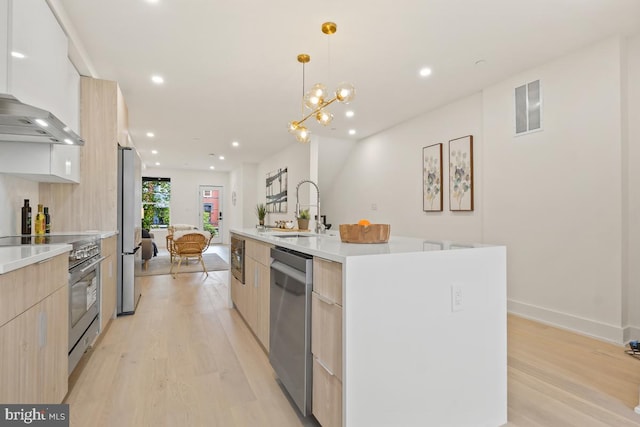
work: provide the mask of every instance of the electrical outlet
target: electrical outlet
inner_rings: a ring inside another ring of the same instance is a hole
[[[463,308],[463,290],[461,284],[451,284],[451,308],[452,312],[461,311]]]

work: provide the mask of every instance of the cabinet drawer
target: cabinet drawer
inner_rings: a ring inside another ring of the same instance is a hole
[[[246,252],[247,256],[266,266],[270,266],[270,252],[271,246],[251,239],[246,239],[245,243],[246,247]]]
[[[35,264],[4,274],[0,276],[0,326],[11,320],[51,294],[61,287],[66,287],[68,280],[68,254],[63,254]]]
[[[314,257],[313,264],[313,290],[319,294],[342,306],[342,264],[337,262],[330,261],[320,258]]]
[[[340,380],[342,380],[342,307],[332,303],[315,292],[312,292],[312,352],[315,357],[319,359],[323,365]]]
[[[331,375],[314,357],[313,364],[313,381],[312,412],[315,417],[323,427],[337,427],[342,426],[342,383],[333,375]]]

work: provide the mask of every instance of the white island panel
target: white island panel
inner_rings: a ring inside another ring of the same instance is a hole
[[[344,362],[343,383],[344,425],[349,426],[485,426],[500,426],[507,422],[506,299],[506,247],[487,247],[481,248],[366,256],[348,257],[344,265]],[[452,286],[462,289],[462,308],[458,311],[452,311]]]

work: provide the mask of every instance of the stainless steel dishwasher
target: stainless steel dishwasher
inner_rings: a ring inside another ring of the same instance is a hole
[[[271,248],[272,263],[271,268],[270,297],[270,362],[280,381],[304,416],[311,415],[312,379],[311,331],[311,303],[313,263],[312,256],[281,247]]]

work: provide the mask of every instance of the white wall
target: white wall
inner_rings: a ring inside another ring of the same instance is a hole
[[[628,40],[627,45],[627,103],[628,110],[625,119],[627,127],[627,162],[628,166],[627,185],[627,229],[622,231],[627,237],[628,249],[626,267],[627,291],[626,306],[628,312],[627,321],[623,326],[635,325],[627,330],[626,338],[640,338],[640,119],[640,59],[640,34]]]
[[[617,37],[513,77],[484,91],[485,171],[485,240],[507,245],[509,251],[509,310],[538,318],[542,318],[620,342],[621,310],[621,146],[620,41]],[[513,136],[513,88],[536,79],[542,80],[543,131],[517,137]]]
[[[310,144],[300,144],[291,136],[291,144],[284,150],[264,160],[258,165],[255,182],[256,194],[256,199],[252,207],[255,213],[255,203],[265,203],[266,199],[266,177],[267,173],[272,172],[280,168],[288,167],[288,208],[286,213],[268,213],[265,219],[265,224],[272,225],[279,220],[294,220],[294,214],[296,199],[296,186],[301,180],[310,178]],[[315,190],[310,192],[310,185],[306,184],[301,186],[299,191],[301,207],[304,210],[311,193],[315,203]],[[245,222],[244,227],[254,227],[258,222],[257,216],[253,213],[253,222]],[[311,209],[312,217],[315,213],[315,209]]]
[[[221,211],[223,212],[223,221],[226,221],[226,211],[231,205],[231,193],[229,190],[229,173],[225,172],[205,171],[198,171],[175,169],[147,168],[142,175],[146,177],[156,177],[171,178],[171,188],[170,219],[172,224],[193,224],[201,228],[199,187],[201,185],[223,186]],[[228,243],[228,232],[227,225],[223,224],[223,229],[221,234],[223,238],[223,243]]]
[[[24,199],[29,199],[33,217],[35,219],[39,197],[39,185],[37,182],[23,179],[8,175],[0,174],[0,200],[4,206],[0,210],[0,236],[17,235],[21,234],[21,208],[24,204]]]
[[[373,223],[390,223],[392,234],[422,237],[426,239],[441,239],[473,242],[482,241],[483,176],[482,133],[482,94],[476,94],[358,142],[351,151],[346,162],[336,177],[323,200],[324,211],[335,229],[342,223],[354,223],[363,218],[369,219]],[[448,191],[448,140],[472,134],[474,138],[475,200],[475,212],[449,212]],[[443,143],[443,173],[444,207],[442,212],[424,212],[422,204],[422,148],[437,143]]]
[[[508,294],[510,311],[607,340],[621,342],[628,337],[640,337],[640,223],[637,219],[640,213],[640,142],[640,121],[640,59],[640,35],[628,41],[628,57],[624,40],[614,37],[521,73],[487,88],[483,92],[460,100],[358,142],[354,147],[323,201],[323,209],[335,224],[352,223],[363,217],[375,222],[391,223],[392,234],[429,238],[505,244],[508,249]],[[448,204],[448,140],[470,134],[474,136],[475,211],[468,213],[450,212]],[[444,142],[444,212],[422,213],[421,147]],[[513,91],[516,86],[537,79],[542,83],[543,131],[515,138],[513,120]]]

